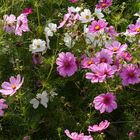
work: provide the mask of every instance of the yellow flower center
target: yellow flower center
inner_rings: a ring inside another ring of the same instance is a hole
[[[37,45],[37,48],[40,48],[40,45]]]
[[[106,3],[102,3],[102,7],[106,7]]]
[[[118,50],[115,46],[113,49],[114,53],[115,52]]]
[[[94,61],[90,60],[88,61],[88,65],[90,65],[94,63],[92,62]]]
[[[16,89],[16,86],[14,85],[10,86],[13,88],[11,89]]]
[[[89,19],[89,15],[86,15],[85,18],[88,19]]]
[[[95,27],[96,30],[99,30],[100,28],[99,24],[98,26],[97,24]]]
[[[136,32],[140,32],[140,28],[138,28],[137,27]]]

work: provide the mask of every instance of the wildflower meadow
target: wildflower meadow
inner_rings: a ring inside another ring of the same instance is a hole
[[[140,0],[0,0],[0,140],[140,140]]]

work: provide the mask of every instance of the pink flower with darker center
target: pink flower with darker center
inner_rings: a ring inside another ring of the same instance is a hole
[[[96,6],[96,8],[101,9],[105,9],[111,6],[112,4],[112,0],[99,0],[99,2]]]
[[[78,0],[69,0],[73,3],[79,2],[78,1]]]
[[[96,63],[99,64],[100,63],[104,63],[111,64],[112,62],[112,54],[109,50],[105,49],[100,50],[102,51],[96,53],[96,57],[95,60],[96,58]]]
[[[83,133],[77,134],[79,133],[75,132],[70,133],[69,130],[65,129],[67,130],[64,131],[67,136],[72,140],[93,140],[93,138],[89,135],[84,135]]]
[[[105,32],[112,38],[117,37],[115,36],[119,36],[118,35],[114,27],[112,26],[105,28]]]
[[[76,72],[78,68],[76,63],[76,59],[72,53],[68,52],[64,53],[65,52],[61,52],[59,55],[59,56],[56,60],[56,64],[58,65],[57,70],[61,76],[66,77],[66,76],[70,77],[71,76]]]
[[[107,121],[109,120],[105,120],[105,121],[100,122],[99,125],[97,125],[89,126],[88,129],[89,132],[100,132],[108,128],[110,124],[111,123]]]
[[[120,74],[121,80],[122,78],[122,83],[124,86],[128,86],[130,84],[134,85],[135,84],[140,82],[140,68],[137,68],[139,67],[135,64],[129,64],[125,66],[124,66],[121,71]]]
[[[12,15],[4,15],[3,19],[4,17],[4,28],[3,26],[4,31],[8,32],[9,33],[14,33],[15,31],[15,29],[16,25],[15,27],[16,23],[16,19],[15,15],[11,14]]]
[[[126,51],[127,47],[127,45],[125,44],[121,45],[121,43],[117,41],[115,41],[110,44],[106,44],[106,48],[113,54],[119,54],[125,51]]]
[[[23,9],[22,13],[26,15],[32,14],[32,8],[27,8]]]
[[[91,65],[95,63],[95,58],[93,57],[89,58],[91,57],[84,56],[84,57],[81,62],[82,68],[90,68]]]
[[[16,77],[12,76],[11,76],[9,80],[11,82],[3,82],[1,86],[2,88],[0,91],[3,95],[10,95],[11,96],[16,93],[17,90],[22,86],[24,79],[23,77],[22,79],[19,73]]]
[[[97,20],[99,21],[94,20],[91,24],[91,25],[88,26],[89,33],[95,33],[104,31],[104,30],[106,27],[108,23],[104,20],[102,19]]]
[[[22,36],[23,31],[24,32],[28,32],[29,31],[28,22],[27,15],[25,14],[21,14],[21,15],[17,17],[17,22],[15,32],[16,35]]]
[[[115,100],[116,100],[116,98],[114,94],[112,93],[105,93],[107,94],[104,93],[102,94],[101,94],[94,98],[93,105],[95,108],[95,109],[100,111],[100,113],[108,112],[109,113],[113,111],[113,110],[117,108],[117,104]]]
[[[8,106],[9,105],[5,104],[5,100],[4,99],[0,99],[0,117],[3,117],[4,115],[4,110],[8,108]]]
[[[129,27],[128,32],[133,35],[140,34],[140,21],[137,21],[136,24],[131,24],[127,27]]]
[[[91,81],[91,83],[103,82],[107,79],[105,78],[110,78],[114,76],[115,72],[117,71],[117,67],[116,66],[112,66],[108,64],[104,63],[100,63],[102,64],[94,65],[94,64],[90,66],[90,70],[91,68],[92,72],[87,72],[86,75],[86,79],[92,80]]]

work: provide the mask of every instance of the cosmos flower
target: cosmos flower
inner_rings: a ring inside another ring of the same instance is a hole
[[[60,54],[59,52],[59,56],[56,60],[56,64],[59,66],[57,66],[57,70],[61,76],[66,77],[66,76],[70,77],[71,76],[76,72],[78,68],[77,69],[76,59],[72,53],[68,52],[64,53],[65,52],[61,52]]]
[[[122,83],[124,86],[128,86],[130,84],[134,85],[135,84],[140,82],[140,68],[137,68],[139,67],[135,64],[129,64],[125,66],[124,66],[121,71],[120,74],[121,80],[122,78]]]
[[[4,31],[8,32],[9,33],[14,33],[15,31],[16,25],[15,27],[16,23],[16,16],[12,14],[10,15],[5,15],[3,16],[4,22],[4,28],[3,26]]]
[[[4,99],[0,99],[0,117],[3,117],[4,115],[4,110],[8,108],[8,106],[9,105],[5,104],[5,100]]]
[[[100,111],[100,113],[108,112],[109,113],[113,111],[113,110],[117,108],[117,104],[115,100],[116,100],[116,98],[114,94],[112,93],[105,93],[101,94],[95,97],[93,103],[93,107],[94,105],[95,109]]]
[[[74,40],[71,36],[71,35],[67,33],[63,34],[66,35],[64,37],[64,41],[65,45],[69,48],[71,48],[75,45],[75,41]]]
[[[33,44],[29,45],[29,51],[33,52],[31,53],[45,52],[47,49],[46,42],[44,40],[38,39],[34,39],[33,38],[32,43]]]
[[[111,123],[107,121],[109,120],[105,120],[101,122],[100,121],[99,125],[97,125],[89,126],[88,129],[89,132],[100,132],[108,128],[110,124]]]
[[[79,133],[75,132],[70,133],[69,130],[65,129],[67,130],[64,131],[67,136],[72,140],[93,140],[93,138],[89,135],[84,135],[83,133],[77,134]]]
[[[38,65],[42,64],[43,60],[42,59],[42,55],[39,53],[33,53],[32,57],[32,61],[34,65]]]
[[[119,36],[118,35],[114,27],[112,26],[107,27],[105,28],[105,32],[112,38],[117,37],[115,36]]]
[[[33,10],[32,12],[32,8],[27,8],[23,9],[22,13],[26,15],[32,14]]]
[[[91,11],[88,9],[84,9],[84,11],[80,13],[80,16],[79,21],[80,19],[82,23],[87,23],[93,20],[94,20],[94,19],[91,14]]]
[[[88,26],[89,32],[90,33],[96,33],[104,31],[104,30],[108,23],[104,20],[102,19],[97,20],[99,21],[93,20],[95,21],[92,21],[91,25]]]
[[[95,8],[94,15],[99,19],[103,19],[104,17],[103,12],[102,14],[101,9]]]
[[[105,9],[111,6],[112,4],[112,0],[99,0],[99,2],[96,6],[96,8]]]
[[[69,0],[73,3],[79,2],[78,1],[78,0]]]
[[[3,95],[10,95],[11,96],[16,93],[17,90],[22,86],[24,79],[23,77],[22,79],[19,73],[16,77],[12,76],[10,77],[9,82],[3,82],[1,86],[2,88],[0,91]]]
[[[139,34],[140,32],[140,21],[137,21],[136,24],[131,24],[127,27],[129,27],[128,32],[133,35]]]
[[[15,34],[19,36],[22,36],[23,31],[24,32],[28,32],[29,31],[28,22],[27,15],[25,14],[21,14],[21,15],[17,17],[17,21],[16,25]]]

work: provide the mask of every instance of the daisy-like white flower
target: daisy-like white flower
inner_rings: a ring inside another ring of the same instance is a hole
[[[30,103],[32,104],[34,109],[37,109],[39,105],[40,104],[41,104],[46,108],[47,108],[49,100],[49,99],[48,95],[46,91],[43,91],[43,92],[36,95],[36,98],[31,99]]]
[[[20,74],[19,73],[16,77],[12,76],[10,77],[9,82],[3,82],[1,86],[2,88],[1,90],[0,88],[0,92],[4,95],[10,95],[11,96],[16,93],[16,92],[22,85],[24,81],[24,78],[21,78]]]
[[[109,120],[105,120],[105,121],[100,122],[99,125],[97,125],[89,126],[88,129],[89,132],[100,132],[108,128],[110,124],[111,123],[107,121]]]
[[[47,48],[46,46],[46,42],[44,40],[38,39],[34,39],[33,41],[32,39],[32,43],[29,47],[29,51],[31,51],[33,53],[41,52],[45,52]]]
[[[103,19],[104,17],[103,12],[102,14],[101,9],[95,8],[95,10],[94,15],[99,19]]]
[[[117,108],[116,97],[113,93],[105,93],[107,94],[104,93],[102,94],[101,94],[94,98],[93,105],[95,108],[95,109],[100,111],[100,113],[108,112],[109,113],[113,111],[113,110]]]
[[[72,38],[68,33],[65,33],[64,41],[65,45],[69,48],[72,48],[75,44],[75,42]]]
[[[85,11],[81,12],[80,17],[80,19],[82,23],[86,23],[91,21],[94,20],[94,19],[91,14],[91,11],[89,9],[85,9],[83,10]]]

